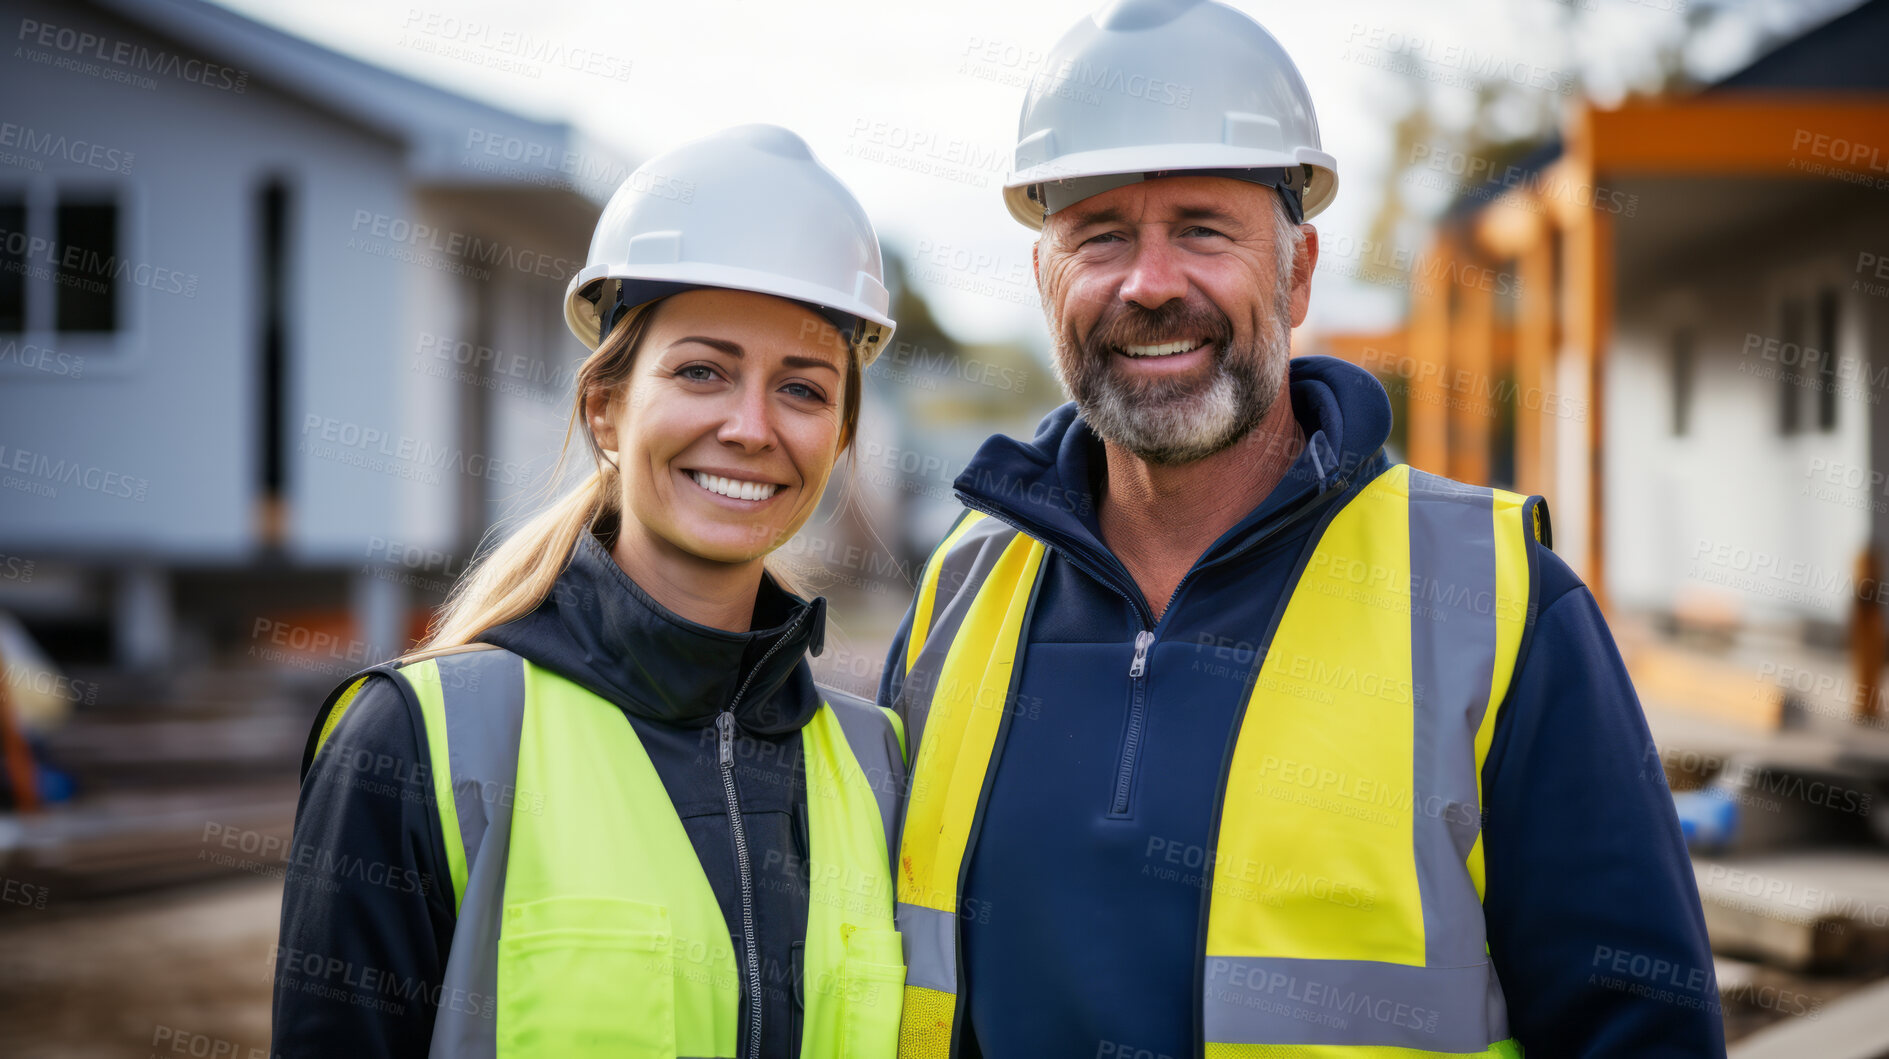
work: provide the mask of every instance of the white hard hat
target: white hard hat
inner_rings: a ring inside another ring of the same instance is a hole
[[[1289,204],[1297,197],[1308,220],[1330,203],[1338,186],[1334,158],[1321,150],[1312,100],[1300,73],[1281,45],[1253,18],[1214,0],[1116,0],[1071,28],[1054,46],[1041,73],[1032,80],[1022,108],[1013,168],[1005,184],[1005,202],[1015,219],[1040,230],[1047,214],[1075,201],[1154,174],[1235,176],[1281,188]]]
[[[777,125],[753,124],[728,129],[657,155],[633,171],[611,198],[598,221],[585,265],[566,289],[565,314],[570,329],[590,348],[597,348],[604,315],[613,324],[622,311],[680,291],[705,287],[755,291],[800,302],[822,313],[849,337],[864,369],[887,344],[893,331],[879,242],[864,209],[840,180],[819,161],[799,135]]]

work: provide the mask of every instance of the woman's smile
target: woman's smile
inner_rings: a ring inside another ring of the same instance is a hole
[[[787,486],[765,480],[755,474],[730,470],[722,471],[709,471],[697,469],[685,469],[683,473],[705,492],[719,501],[733,502],[745,510],[751,510],[775,498]]]

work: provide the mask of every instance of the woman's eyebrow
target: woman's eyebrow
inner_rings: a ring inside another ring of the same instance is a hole
[[[727,340],[701,336],[686,336],[671,343],[671,347],[690,342],[703,344],[739,359],[745,356],[745,349],[737,343]],[[837,374],[841,370],[829,361],[817,358],[794,355],[788,355],[781,358],[782,363],[787,366],[797,368],[823,368]]]
[[[737,343],[722,339],[693,335],[680,338],[671,343],[671,348],[676,345],[693,342],[706,345],[737,358],[743,357],[745,352],[742,346]]]

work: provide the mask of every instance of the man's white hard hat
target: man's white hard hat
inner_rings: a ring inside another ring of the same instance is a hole
[[[752,291],[798,301],[822,314],[849,336],[863,369],[888,344],[895,325],[890,315],[880,244],[866,212],[846,186],[816,158],[807,143],[790,130],[775,125],[753,124],[731,128],[660,154],[634,170],[609,200],[595,229],[585,266],[570,282],[565,299],[566,322],[581,341],[595,350],[608,326],[631,308],[684,290],[707,287]]]
[[[1304,80],[1284,48],[1252,17],[1213,0],[1116,0],[1075,25],[1053,47],[1040,74],[1032,80],[1022,108],[1013,168],[1005,183],[1005,202],[1014,218],[1033,229],[1041,229],[1047,215],[1072,202],[1155,174],[1236,176],[1282,188],[1290,204],[1296,194],[1308,220],[1330,203],[1337,189],[1336,160],[1321,149],[1314,108]]]

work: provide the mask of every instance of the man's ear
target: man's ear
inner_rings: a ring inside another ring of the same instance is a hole
[[[1040,250],[1042,237],[1039,235],[1038,239],[1032,243],[1032,270],[1038,290],[1040,300],[1047,304],[1046,296],[1043,287],[1040,265]]]
[[[1302,226],[1305,238],[1294,258],[1292,269],[1291,305],[1291,326],[1297,327],[1303,324],[1309,310],[1310,288],[1319,252],[1319,241],[1317,229],[1308,223]]]

